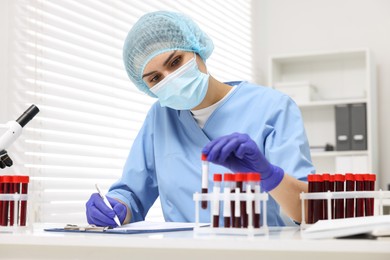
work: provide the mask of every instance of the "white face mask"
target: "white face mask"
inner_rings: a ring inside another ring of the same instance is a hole
[[[203,100],[207,92],[208,86],[209,75],[200,72],[196,62],[196,57],[194,54],[194,57],[175,71],[170,74],[149,90],[157,96],[162,107],[166,106],[178,110],[189,110],[199,105]]]

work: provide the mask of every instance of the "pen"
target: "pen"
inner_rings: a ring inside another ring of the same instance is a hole
[[[99,194],[103,200],[106,205],[112,210],[113,210],[113,209],[111,205],[106,197],[107,196],[104,196],[99,187],[98,184],[95,184],[95,186]],[[117,215],[115,214],[114,220],[118,226],[121,226],[121,224]]]

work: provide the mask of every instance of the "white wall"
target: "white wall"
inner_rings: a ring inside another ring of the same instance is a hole
[[[8,0],[2,0],[0,3],[0,124],[4,124],[7,119],[6,113],[7,111],[7,86],[8,78],[7,80],[8,68],[8,30]]]
[[[254,67],[257,72],[257,81],[262,84],[267,84],[268,56],[283,53],[297,53],[301,52],[346,49],[368,47],[373,53],[377,66],[378,101],[379,141],[379,164],[380,186],[385,189],[390,181],[390,161],[387,157],[390,153],[390,122],[388,114],[390,110],[390,1],[386,0],[253,0],[255,61]]]

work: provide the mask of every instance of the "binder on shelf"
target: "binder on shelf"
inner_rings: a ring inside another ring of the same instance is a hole
[[[367,150],[367,140],[366,103],[358,103],[356,104],[344,104],[335,106],[335,113],[336,135],[336,151],[361,150]]]
[[[336,135],[336,150],[341,151],[351,150],[350,131],[350,122],[349,118],[350,118],[349,108],[347,104],[343,105],[336,105],[335,108],[335,113]]]
[[[366,104],[362,103],[358,103],[360,104],[352,104],[350,105],[351,127],[351,150],[366,150],[367,148],[367,138],[366,115]]]

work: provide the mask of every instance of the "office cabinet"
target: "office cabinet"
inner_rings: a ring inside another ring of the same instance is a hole
[[[313,162],[318,172],[367,172],[377,173],[377,100],[374,62],[369,50],[365,49],[356,49],[327,52],[278,55],[270,57],[269,86],[288,94],[295,100],[301,111],[310,146],[313,148],[311,153]],[[334,151],[326,151],[322,148],[328,143],[334,147]],[[300,94],[294,90],[307,91],[302,95],[304,98],[293,96]],[[293,85],[296,89],[285,89]],[[349,138],[347,143],[345,138]]]

